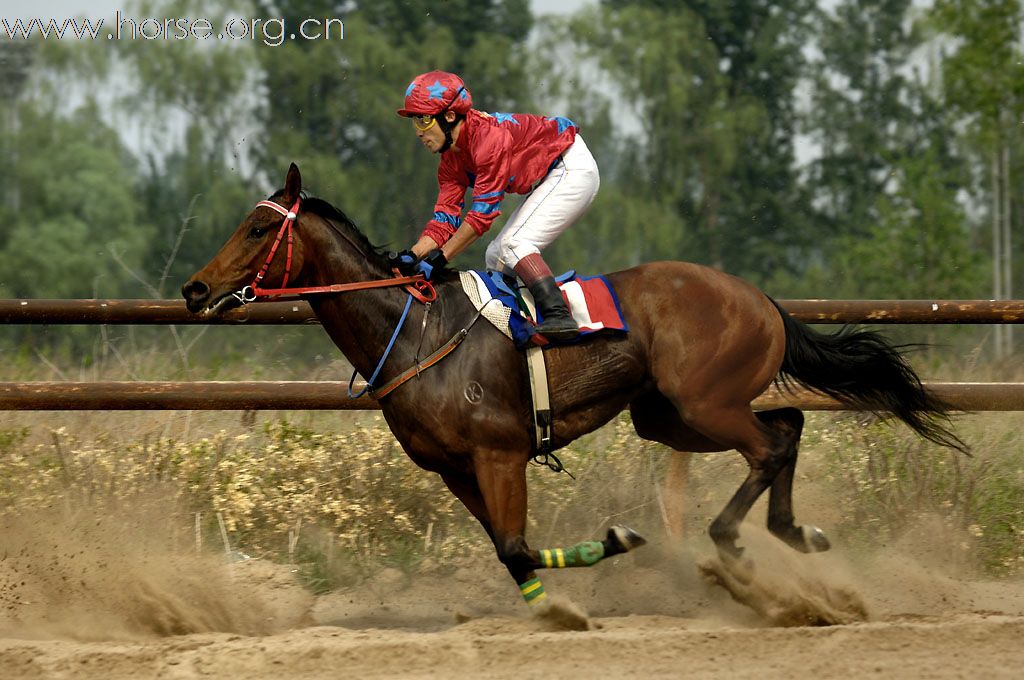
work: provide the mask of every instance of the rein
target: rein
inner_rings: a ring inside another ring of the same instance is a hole
[[[296,222],[302,198],[297,198],[290,210],[271,200],[259,201],[255,207],[267,207],[285,217],[282,223],[266,260],[251,284],[232,294],[239,302],[244,304],[272,298],[291,298],[317,294],[332,294],[385,287],[404,286],[410,295],[422,303],[428,304],[436,300],[436,291],[431,283],[421,274],[410,276],[396,276],[392,278],[342,284],[300,287],[287,287],[291,272],[293,240],[292,228]],[[285,271],[281,287],[277,288],[264,288],[260,286],[285,236],[287,236],[287,245]],[[361,249],[356,249],[365,256]]]
[[[458,347],[480,315],[480,312],[467,327],[460,330],[447,342],[422,361],[418,360],[414,366],[401,373],[380,388],[375,388],[373,384],[387,360],[404,325],[410,309],[413,298],[426,305],[428,314],[432,302],[437,299],[437,293],[431,282],[421,274],[410,276],[399,276],[396,269],[394,278],[340,284],[300,287],[288,287],[292,262],[293,238],[292,228],[296,224],[302,197],[296,199],[290,210],[271,200],[259,201],[255,206],[270,208],[284,217],[273,244],[264,263],[251,284],[231,294],[243,304],[273,299],[292,298],[317,294],[331,294],[387,287],[404,286],[409,295],[399,321],[373,373],[360,393],[353,393],[353,384],[358,373],[354,371],[349,383],[348,392],[349,398],[358,398],[369,392],[372,397],[379,399],[428,368],[434,365]],[[285,236],[287,240],[285,271],[281,288],[264,288],[259,285],[267,273]],[[336,228],[337,232],[366,259],[366,253],[349,236]],[[427,320],[424,315],[424,329]]]

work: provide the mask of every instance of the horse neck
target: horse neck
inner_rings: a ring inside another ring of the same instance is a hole
[[[334,294],[310,296],[309,301],[325,330],[346,357],[363,376],[369,377],[401,316],[407,297],[402,288],[391,287]],[[332,227],[324,218],[316,217],[321,223],[317,228],[302,230],[306,251],[302,275],[295,285],[321,285],[367,281],[382,278],[385,273],[355,248],[340,232],[345,226]]]

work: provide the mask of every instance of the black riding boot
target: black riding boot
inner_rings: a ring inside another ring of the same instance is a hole
[[[564,341],[576,338],[579,334],[579,328],[568,309],[553,277],[549,276],[538,279],[528,287],[534,298],[539,315],[544,321],[536,328],[536,332],[553,341]]]

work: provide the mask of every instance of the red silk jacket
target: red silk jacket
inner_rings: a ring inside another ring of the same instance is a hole
[[[564,117],[545,117],[531,114],[485,113],[471,108],[462,125],[457,142],[458,151],[450,150],[442,154],[438,169],[439,193],[433,217],[422,231],[439,245],[446,243],[461,224],[466,188],[473,187],[472,202],[464,220],[479,234],[486,232],[501,213],[500,206],[506,192],[526,194],[547,174],[561,155],[575,140],[578,128],[575,123]]]

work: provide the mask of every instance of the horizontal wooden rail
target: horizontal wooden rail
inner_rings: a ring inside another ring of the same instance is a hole
[[[246,324],[279,325],[294,324],[319,324],[319,320],[305,301],[256,303],[232,310],[219,317],[207,317],[188,312],[182,300],[111,299],[24,299],[20,300],[6,299],[0,301],[0,323],[17,324],[110,324],[119,325],[142,324],[171,325]]]
[[[348,383],[339,381],[211,381],[177,382],[151,381],[43,382],[0,382],[0,410],[370,410],[379,408],[377,402],[367,397],[353,400],[347,397]]]
[[[380,408],[376,401],[365,397],[355,400],[347,398],[347,382],[338,381],[140,382],[0,382],[0,410],[368,410]],[[1024,383],[970,383],[932,382],[925,385],[929,391],[958,409],[968,411],[1024,411]],[[791,405],[808,410],[845,410],[837,401],[802,389],[790,393],[773,388],[757,399],[754,406],[761,411]]]
[[[1024,383],[996,382],[925,382],[925,387],[930,393],[958,410],[965,411],[1024,411]],[[755,400],[754,407],[758,410],[768,410],[790,405],[807,410],[825,410],[832,411],[847,410],[842,405],[829,397],[800,388],[792,392],[771,388]]]
[[[181,300],[110,299],[106,300],[28,299],[0,299],[0,323],[15,324],[251,324],[274,325],[319,323],[308,304],[304,301],[255,303],[229,312],[220,317],[210,318],[189,313]],[[1024,323],[1024,300],[844,300],[794,299],[777,301],[798,319],[810,323],[870,323],[874,324],[911,323],[946,324],[991,323]]]
[[[807,323],[934,324],[1003,323],[1024,323],[1024,300],[852,300],[795,299],[791,300],[778,300],[779,304],[795,317]]]

